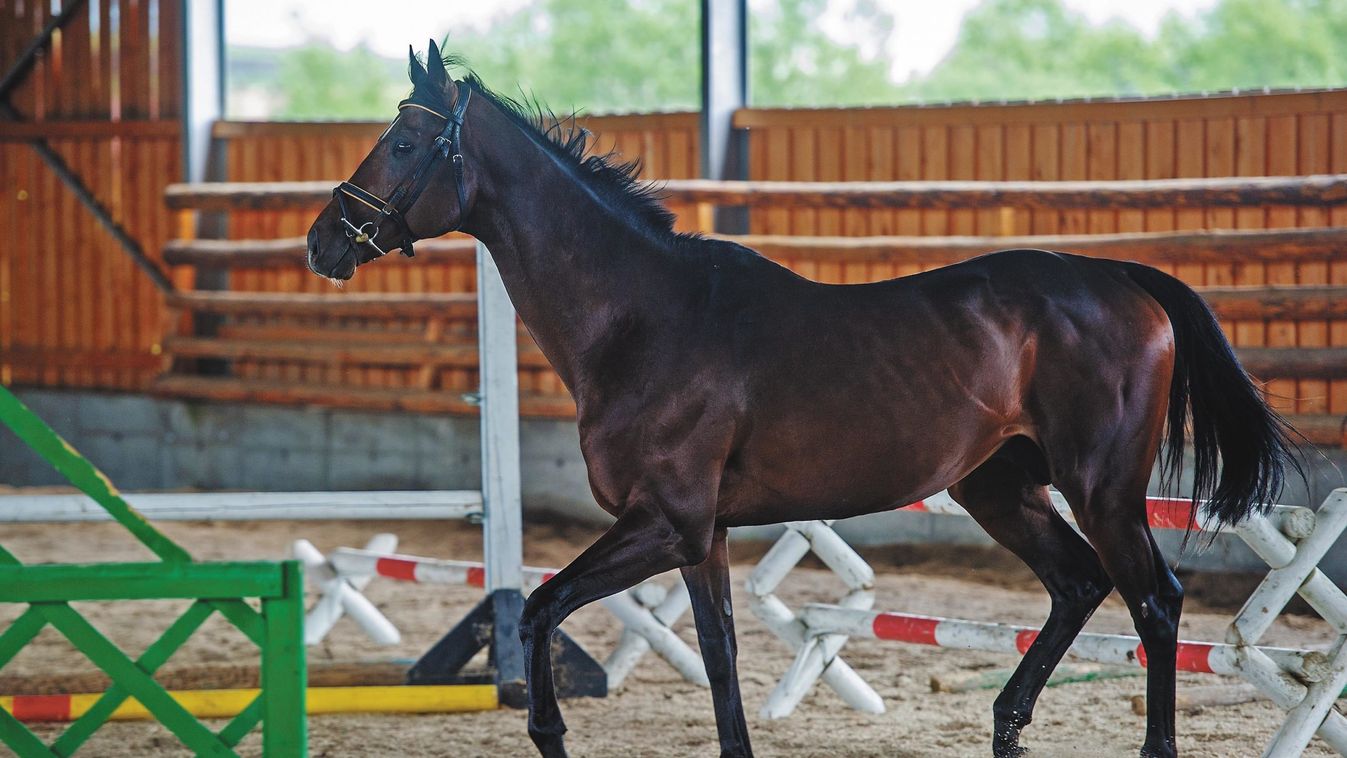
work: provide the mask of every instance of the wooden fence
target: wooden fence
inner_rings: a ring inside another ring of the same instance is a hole
[[[98,201],[155,258],[172,233],[161,199],[165,186],[182,178],[179,118],[182,63],[178,51],[181,3],[161,0],[103,0],[85,5],[53,39],[52,47],[8,96],[17,118],[0,118],[0,218],[5,219],[4,244],[0,244],[0,383],[128,389],[144,389],[159,371],[162,305],[159,293],[37,154],[32,140],[43,140],[69,165]],[[52,17],[72,0],[49,2],[0,2],[0,69],[7,69]]]
[[[227,292],[182,294],[171,305],[195,313],[231,317],[223,335],[174,337],[167,345],[173,357],[233,360],[232,376],[204,377],[182,370],[160,381],[161,391],[216,399],[277,401],[426,410],[464,411],[462,395],[475,387],[472,341],[473,297],[470,293],[319,295]],[[1063,209],[1180,207],[1231,208],[1272,203],[1315,208],[1347,204],[1347,174],[1297,177],[1156,180],[1144,182],[1029,182],[819,183],[668,181],[665,190],[672,199],[691,204],[730,203],[781,210],[852,208],[958,212],[990,205],[1015,209]],[[1205,233],[1158,232],[1075,237],[1016,237],[1030,247],[1071,240],[1082,253],[1139,259],[1156,264],[1185,255],[1177,246],[1186,244],[1229,265],[1267,260],[1327,261],[1347,242],[1347,228]],[[850,252],[848,265],[895,257],[930,266],[923,253],[935,252],[948,262],[986,249],[995,237],[808,237],[752,236],[740,240],[758,244],[768,255],[783,253],[812,261],[832,261],[838,248]],[[1347,318],[1347,286],[1318,285],[1199,287],[1222,320],[1323,320]],[[313,210],[329,202],[330,182],[181,185],[168,189],[167,206],[178,211]],[[170,261],[234,268],[242,259],[261,270],[302,266],[304,242],[298,238],[276,241],[181,241],[171,246]],[[1293,347],[1242,349],[1242,357],[1257,376],[1315,382],[1347,378],[1347,351]],[[560,387],[540,381],[552,375],[537,349],[525,340],[521,355],[521,407],[534,415],[566,415],[574,411]],[[1321,413],[1294,417],[1300,429],[1317,442],[1339,442],[1343,435],[1337,419]],[[442,240],[421,250],[444,261],[466,261],[472,247],[464,241]],[[256,319],[258,330],[239,330],[239,319]],[[368,374],[388,366],[398,366],[404,374]],[[352,318],[360,320],[355,328],[341,326]]]
[[[1347,91],[993,106],[802,110],[745,110],[736,115],[735,125],[750,132],[749,163],[752,179],[792,181],[957,180],[1147,180],[1189,177],[1305,175],[1347,172]],[[1347,206],[1246,205],[1242,207],[1062,208],[1009,207],[992,203],[979,209],[776,209],[752,215],[752,231],[772,235],[1067,235],[1196,230],[1347,226]],[[1241,261],[1204,259],[1157,261],[1159,266],[1196,286],[1347,284],[1347,250],[1335,254],[1310,259],[1274,258]],[[1229,336],[1239,347],[1347,347],[1347,321],[1238,319],[1226,323]],[[944,261],[842,261],[802,257],[783,260],[802,274],[825,281],[866,281],[911,273]],[[1285,412],[1347,415],[1347,381],[1273,381],[1268,389]]]

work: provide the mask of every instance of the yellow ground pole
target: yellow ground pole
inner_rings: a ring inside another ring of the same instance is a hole
[[[494,685],[432,685],[428,686],[378,686],[316,687],[307,689],[307,710],[308,715],[347,713],[445,713],[489,710],[497,708],[497,691]],[[83,715],[103,695],[97,694],[38,696],[0,696],[0,706],[21,721],[71,721]],[[195,690],[173,691],[169,694],[191,714],[198,718],[233,718],[258,697],[259,689]],[[138,701],[129,698],[114,711],[111,720],[144,720],[154,718]]]

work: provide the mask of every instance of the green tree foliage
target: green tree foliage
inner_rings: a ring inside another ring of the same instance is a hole
[[[902,83],[892,81],[884,51],[898,20],[875,0],[851,0],[846,5],[845,40],[834,39],[818,23],[830,0],[779,0],[750,6],[750,100],[760,106],[870,105],[917,101],[1030,99],[1153,94],[1272,87],[1347,86],[1347,0],[1223,0],[1195,16],[1170,15],[1153,39],[1120,20],[1095,25],[1059,0],[985,0],[965,17],[955,47],[930,73]],[[485,28],[458,31],[444,41],[444,49],[460,54],[493,87],[508,94],[520,85],[558,111],[631,112],[697,108],[700,88],[699,3],[689,0],[630,0],[619,9],[604,0],[538,0],[497,18]],[[279,74],[269,86],[282,104],[283,118],[383,118],[407,87],[403,62],[380,59],[362,47],[346,53],[312,44],[282,54]]]
[[[914,99],[1029,99],[1151,94],[1256,88],[1340,86],[1347,83],[1347,4],[1341,0],[1224,0],[1191,20],[1171,13],[1153,40],[1118,20],[1097,26],[1056,0],[987,0],[965,17],[954,49],[930,74],[903,87],[904,94]]]
[[[573,0],[539,0],[498,20],[487,29],[452,35],[444,41],[445,49],[459,52],[486,81],[502,89],[521,82],[560,111],[581,107],[590,112],[696,109],[699,105],[700,71],[699,4],[690,0],[634,0],[619,14],[607,3],[586,3]],[[755,100],[780,105],[816,104],[821,92],[837,103],[868,104],[891,102],[897,91],[881,53],[896,21],[872,0],[858,0],[846,20],[849,27],[860,31],[857,39],[844,44],[827,36],[816,24],[829,0],[780,0],[754,9],[750,24],[751,88]]]
[[[1347,85],[1347,3],[1342,0],[1225,0],[1191,26],[1173,17],[1166,23],[1156,43],[1160,49],[1171,51],[1167,64],[1168,84],[1176,91],[1193,91],[1244,88],[1326,87]]]
[[[310,43],[287,52],[282,56],[275,85],[281,107],[275,116],[285,120],[385,118],[395,109],[396,104],[407,89],[405,68],[377,55],[362,45],[348,51],[341,51],[325,45]]]
[[[519,85],[536,94],[559,112],[582,108],[588,111],[627,112],[698,108],[700,81],[699,4],[690,0],[631,0],[619,6],[605,1],[539,0],[497,19],[489,28],[452,34],[442,43],[445,50],[461,55],[489,85],[507,95]]]
[[[899,91],[889,75],[889,64],[882,52],[897,23],[893,15],[871,0],[859,0],[850,7],[844,22],[854,37],[844,43],[830,37],[819,28],[818,21],[828,3],[824,0],[784,0],[759,9],[754,7],[749,24],[750,48],[750,97],[755,104],[775,106],[874,105],[894,102]]]

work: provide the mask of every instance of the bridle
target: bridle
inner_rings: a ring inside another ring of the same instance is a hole
[[[437,116],[446,121],[445,127],[434,140],[431,149],[421,160],[409,178],[397,184],[387,201],[349,181],[343,181],[332,191],[341,209],[341,220],[347,237],[354,240],[356,244],[368,244],[382,257],[388,253],[376,242],[383,220],[392,218],[402,229],[404,237],[400,245],[401,253],[409,258],[414,256],[413,244],[415,240],[406,216],[427,186],[431,168],[437,158],[450,158],[459,204],[459,219],[449,231],[455,231],[460,227],[466,214],[467,193],[464,178],[464,160],[461,147],[461,133],[465,115],[473,90],[466,82],[459,82],[458,87],[459,96],[454,108],[448,116],[424,105],[407,99],[399,104],[399,112],[407,108],[416,108]],[[356,226],[351,220],[346,197],[352,198],[378,213],[375,219]],[[386,134],[394,127],[390,124]],[[365,231],[372,225],[373,231]]]

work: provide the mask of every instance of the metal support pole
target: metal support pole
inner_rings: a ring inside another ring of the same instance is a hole
[[[522,518],[520,468],[518,377],[515,312],[495,263],[484,244],[477,243],[477,287],[479,302],[478,328],[480,357],[482,482],[485,573],[485,587],[488,593],[501,589],[521,590],[523,585],[522,562]]]
[[[519,417],[515,313],[495,262],[485,245],[477,243],[477,253],[483,521],[485,598],[416,662],[407,674],[410,684],[495,683],[500,704],[518,708],[527,706],[523,651],[518,630],[523,609],[522,518],[520,474]],[[559,697],[604,696],[607,692],[607,676],[602,666],[559,628],[550,641]],[[480,649],[488,648],[489,670],[475,674],[462,671]]]
[[[705,179],[747,179],[746,152],[740,143],[743,139],[733,131],[733,114],[747,104],[747,0],[702,0],[702,37],[701,173]],[[747,208],[722,208],[717,210],[714,231],[725,233],[747,233]]]
[[[182,0],[182,37],[186,72],[183,78],[183,142],[185,174],[184,179],[189,182],[206,181],[212,125],[222,116],[224,99],[223,0]]]

